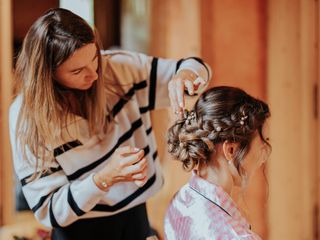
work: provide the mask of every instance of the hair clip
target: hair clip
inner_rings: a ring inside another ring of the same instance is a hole
[[[243,115],[245,116],[241,117],[241,120],[245,120],[249,117],[247,115]]]
[[[188,111],[185,112],[186,122],[187,126],[188,125],[192,122],[191,121],[196,119],[196,115],[195,111],[191,110],[193,111],[188,112]]]
[[[219,125],[216,129],[217,132],[221,132],[222,130],[222,129]]]
[[[245,122],[244,121],[249,117],[247,115],[243,115],[241,118],[240,123],[242,125],[244,125]]]

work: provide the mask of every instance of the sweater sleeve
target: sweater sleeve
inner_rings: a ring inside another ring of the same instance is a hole
[[[150,110],[157,108],[168,107],[170,104],[168,88],[168,84],[176,72],[185,69],[191,70],[199,77],[208,83],[211,77],[211,71],[209,66],[203,62],[200,58],[194,57],[179,60],[159,58],[150,56],[144,54],[126,51],[106,51],[102,52],[103,56],[106,58],[108,63],[106,67],[112,70],[112,75],[116,78],[116,81],[123,85],[134,84],[137,91],[143,89],[138,100],[141,106],[146,107]]]
[[[94,184],[92,173],[83,179],[69,182],[64,172],[57,162],[53,162],[50,166],[50,173],[43,174],[38,178],[30,182],[26,180],[32,175],[35,170],[35,158],[31,153],[27,151],[28,160],[23,159],[19,145],[16,140],[15,133],[17,118],[19,111],[21,99],[18,97],[11,106],[9,115],[10,125],[10,136],[12,151],[13,162],[15,171],[22,185],[22,190],[30,208],[34,213],[36,218],[44,225],[50,227],[67,226],[80,218],[84,214],[89,211],[98,203],[105,193]]]

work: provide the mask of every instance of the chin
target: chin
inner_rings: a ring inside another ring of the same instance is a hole
[[[95,84],[94,83],[93,81],[92,83],[84,85],[81,87],[77,89],[82,90],[89,90],[91,88],[93,88],[91,87]]]
[[[91,85],[89,86],[78,89],[81,90],[88,90],[93,86]]]

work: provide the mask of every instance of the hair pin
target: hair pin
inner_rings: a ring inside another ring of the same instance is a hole
[[[243,115],[241,118],[240,123],[240,125],[244,125],[245,122],[244,121],[249,117],[247,115]]]
[[[188,126],[191,122],[192,121],[196,119],[196,115],[195,111],[191,110],[193,111],[188,112],[188,111],[185,112],[186,122],[186,123]]]

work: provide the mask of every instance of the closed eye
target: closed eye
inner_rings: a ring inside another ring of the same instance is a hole
[[[73,71],[73,74],[75,75],[79,74],[82,70],[83,69],[79,69],[75,71]]]

